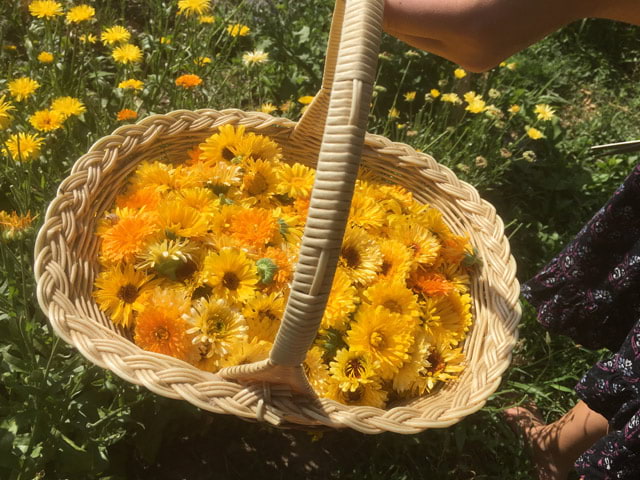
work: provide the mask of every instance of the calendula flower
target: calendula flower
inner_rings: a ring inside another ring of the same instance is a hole
[[[63,114],[55,110],[39,110],[29,117],[29,122],[35,129],[46,132],[55,130],[61,128],[65,118]]]
[[[267,62],[269,58],[269,54],[261,50],[256,50],[244,53],[242,57],[242,62],[243,60],[244,65],[249,66],[263,63]]]
[[[124,42],[128,42],[131,37],[131,33],[124,27],[119,25],[115,25],[104,29],[101,34],[101,40],[104,44],[109,46]]]
[[[426,265],[432,265],[437,259],[441,249],[441,245],[437,237],[427,229],[418,224],[402,221],[393,227],[390,236],[410,249],[414,262]]]
[[[375,364],[375,371],[384,379],[391,379],[405,361],[409,359],[409,352],[413,342],[413,334],[417,323],[407,321],[407,317],[392,312],[380,306],[375,308],[368,306],[361,306],[356,313],[350,329],[347,333],[347,343],[352,351],[366,353],[370,355]]]
[[[328,365],[323,360],[323,349],[317,346],[314,346],[308,350],[302,366],[306,376],[310,384],[318,396],[324,396],[329,379]]]
[[[245,127],[240,124],[237,128],[232,125],[228,124],[219,127],[218,133],[212,135],[205,140],[200,146],[202,159],[217,162],[221,160],[231,161],[235,158],[239,151],[243,139],[245,135]]]
[[[169,239],[165,238],[160,241],[156,241],[149,244],[136,256],[139,260],[135,267],[142,269],[147,269],[162,277],[177,281],[184,282],[196,272],[197,268],[196,259],[199,253],[198,246],[187,239]]]
[[[126,108],[119,111],[116,116],[117,120],[121,121],[132,120],[136,119],[138,115],[135,111]]]
[[[455,289],[455,285],[444,275],[438,272],[420,268],[413,272],[412,273],[409,282],[413,289],[421,294],[425,297],[435,297],[449,294]]]
[[[370,406],[378,408],[384,408],[387,400],[388,394],[381,386],[378,382],[375,382],[359,385],[355,391],[345,390],[340,389],[339,382],[330,380],[324,394],[327,398],[331,399],[346,405],[363,406]]]
[[[230,248],[223,248],[217,253],[212,253],[208,254],[204,261],[203,274],[203,282],[212,287],[214,294],[220,298],[224,298],[232,302],[242,302],[254,295],[254,287],[258,280],[255,263],[249,259],[243,251]]]
[[[457,345],[464,338],[470,327],[472,321],[471,308],[471,298],[469,294],[460,294],[457,290],[453,290],[448,294],[430,298],[428,302],[433,310],[430,315],[436,319],[435,325],[432,325],[432,336],[443,335],[447,338],[449,343],[453,346]]]
[[[144,210],[136,211],[125,208],[117,208],[114,214],[101,222],[98,232],[102,240],[100,253],[104,261],[110,264],[116,264],[120,262],[133,262],[143,251],[160,230],[155,221],[155,215]]]
[[[321,324],[322,328],[327,329],[345,330],[351,315],[355,310],[358,304],[357,289],[353,286],[349,277],[343,270],[337,270],[334,279],[327,304],[324,311]]]
[[[129,327],[133,325],[136,315],[144,309],[145,300],[150,296],[151,292],[158,282],[144,272],[136,270],[132,264],[118,264],[101,271],[96,278],[94,296],[101,310],[107,314],[115,324],[125,327]]]
[[[259,208],[251,208],[238,211],[231,219],[229,230],[231,237],[237,240],[240,245],[244,245],[259,249],[272,242],[279,229],[279,224],[273,216],[270,210]]]
[[[427,366],[422,369],[421,374],[424,384],[424,391],[431,391],[438,382],[449,382],[456,379],[464,368],[465,357],[460,348],[452,348],[446,344],[435,342],[430,347],[426,360]]]
[[[239,153],[244,159],[262,160],[270,162],[274,169],[279,167],[280,165],[279,161],[282,156],[282,151],[280,146],[270,138],[264,135],[258,135],[252,132],[251,132],[242,138],[239,147]]]
[[[268,358],[272,345],[270,342],[253,340],[255,341],[241,343],[235,348],[231,354],[225,357],[220,360],[220,367],[227,367],[254,363]]]
[[[531,139],[536,140],[540,139],[545,137],[541,131],[534,127],[527,126],[525,129],[526,133]]]
[[[547,104],[537,104],[534,109],[534,113],[536,114],[538,119],[544,121],[549,121],[555,118],[555,110]]]
[[[276,175],[278,179],[277,194],[287,195],[292,198],[309,197],[315,178],[315,171],[299,163],[292,164],[284,164],[277,170]]]
[[[486,110],[486,104],[481,95],[477,95],[473,90],[464,94],[464,98],[468,105],[464,109],[472,113],[480,113]]]
[[[178,0],[178,14],[187,15],[185,16],[197,15],[201,16],[202,15],[210,10],[210,0]]]
[[[202,67],[212,62],[212,58],[205,56],[196,57],[193,61],[195,65]]]
[[[462,101],[459,96],[455,93],[445,93],[441,95],[441,101],[454,104],[460,104],[463,102]]]
[[[92,19],[95,15],[95,9],[91,6],[84,4],[71,7],[66,15],[66,23],[78,23]]]
[[[94,34],[88,33],[90,34],[83,34],[79,36],[79,40],[83,43],[95,44],[97,42],[97,38]]]
[[[416,96],[416,91],[411,91],[403,94],[404,100],[408,102],[412,102],[415,100]]]
[[[20,77],[9,82],[8,85],[9,92],[13,98],[17,101],[21,101],[30,97],[40,86],[38,82],[28,77]]]
[[[63,118],[67,118],[72,115],[76,116],[80,115],[86,111],[86,107],[84,106],[83,102],[76,98],[68,96],[55,98],[51,105],[51,110],[56,111],[62,114]]]
[[[129,43],[125,43],[113,49],[112,53],[112,57],[116,62],[124,64],[135,63],[139,63],[142,59],[142,53],[141,49],[137,46]]]
[[[215,22],[215,17],[211,15],[203,15],[198,18],[198,22],[201,24],[211,24]]]
[[[516,113],[520,112],[521,108],[519,105],[513,104],[515,105],[511,105],[508,109],[508,112],[512,114],[518,114]]]
[[[10,102],[6,100],[6,96],[2,95],[0,98],[0,129],[5,129],[11,122],[12,118],[11,111],[15,110],[15,106]]]
[[[382,229],[386,221],[386,213],[382,207],[374,197],[364,194],[357,190],[353,198],[350,210],[348,225],[354,227],[359,227],[370,233],[374,233]]]
[[[461,79],[467,76],[467,72],[464,69],[460,68],[456,68],[453,73],[455,78],[460,79]]]
[[[40,62],[45,64],[52,63],[54,59],[54,55],[49,52],[43,51],[38,54],[37,59]]]
[[[373,359],[368,352],[349,351],[351,350],[344,348],[337,351],[334,359],[330,363],[329,373],[338,383],[340,388],[344,391],[355,392],[360,385],[374,382],[377,376],[374,369]]]
[[[14,211],[10,213],[3,210],[0,213],[0,230],[2,239],[10,241],[18,239],[29,230],[34,219],[34,218],[28,211],[25,215],[21,215]]]
[[[248,328],[244,319],[241,315],[222,299],[213,300],[199,299],[188,313],[182,316],[192,327],[188,329],[187,333],[195,335],[192,342],[203,344],[207,357],[222,357],[230,353],[236,344],[244,343],[248,340],[247,333]]]
[[[383,259],[379,275],[384,278],[393,279],[405,279],[410,270],[412,263],[412,254],[407,246],[396,240],[389,239],[380,242],[379,248]]]
[[[227,32],[233,37],[243,36],[247,36],[249,34],[250,30],[251,29],[247,26],[242,24],[237,23],[235,24],[229,24],[226,29]]]
[[[254,160],[251,157],[244,162],[245,173],[242,178],[242,189],[243,191],[261,201],[268,201],[276,192],[278,185],[278,178],[273,170],[271,162],[264,160]]]
[[[128,89],[137,91],[142,90],[144,86],[144,82],[140,80],[134,79],[129,79],[122,81],[118,84],[118,88],[123,89]]]
[[[186,238],[203,238],[206,234],[209,228],[207,218],[201,214],[194,208],[188,206],[179,198],[169,198],[159,204],[157,210],[157,220],[160,230],[172,236]]]
[[[397,108],[393,107],[391,107],[388,112],[388,115],[389,119],[395,119],[399,118],[400,114],[399,110]]]
[[[382,265],[382,255],[376,242],[365,232],[358,228],[351,228],[346,231],[339,258],[338,267],[344,271],[353,283],[364,286],[371,283],[375,278]]]
[[[263,103],[260,107],[259,111],[263,113],[270,114],[277,110],[277,107],[270,102],[266,102],[268,103]]]
[[[395,279],[387,280],[383,279],[364,290],[362,297],[370,305],[375,308],[379,306],[391,312],[400,314],[405,316],[417,318],[420,314],[420,310],[417,297],[405,284],[404,279]]]
[[[192,342],[192,337],[187,332],[189,325],[182,317],[187,311],[189,304],[183,292],[172,289],[162,289],[157,286],[153,291],[144,309],[137,315],[134,334],[134,342],[144,350],[167,355],[183,360],[190,360],[195,356],[196,352]]]
[[[267,294],[256,291],[256,295],[248,300],[242,310],[242,313],[247,323],[248,329],[248,336],[250,340],[256,339],[264,341],[273,342],[281,322],[281,319],[284,312],[285,301],[284,296],[280,293],[271,293]]]
[[[192,74],[185,74],[178,77],[175,81],[176,85],[186,89],[190,88],[194,88],[202,83],[202,79],[198,75]]]
[[[20,133],[10,135],[5,144],[5,146],[14,160],[24,162],[32,159],[39,155],[41,145],[44,140],[36,134],[31,134],[23,132],[18,132]]]
[[[429,93],[432,98],[438,98],[441,94],[441,92],[437,89],[433,88],[435,89],[431,89]]]
[[[307,95],[298,98],[298,102],[304,105],[308,105],[309,104],[313,101],[314,97],[315,96]]]
[[[50,0],[34,0],[29,5],[29,11],[31,15],[37,18],[41,18],[48,19],[63,15],[63,9],[62,5],[58,2]]]

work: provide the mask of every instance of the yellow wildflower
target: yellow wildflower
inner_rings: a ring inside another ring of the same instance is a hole
[[[124,27],[119,25],[115,25],[115,26],[104,29],[101,35],[101,41],[106,45],[112,45],[123,42],[128,42],[131,36],[130,32]]]
[[[209,11],[210,7],[210,0],[178,0],[178,14],[181,14],[189,16],[192,15],[198,15],[200,16]]]
[[[66,23],[78,23],[92,19],[95,15],[95,9],[90,6],[85,4],[81,4],[71,8],[66,15]]]
[[[30,97],[40,86],[38,82],[28,77],[21,77],[16,79],[9,82],[8,85],[9,92],[16,101],[21,101]]]
[[[242,24],[236,23],[238,24],[231,24],[227,26],[226,31],[233,37],[243,36],[247,36],[249,34],[250,30],[251,29],[247,26]]]
[[[142,59],[142,53],[141,49],[137,46],[129,43],[126,43],[115,48],[112,52],[112,56],[115,61],[121,63],[125,64],[132,63],[139,63]]]
[[[531,139],[536,140],[543,138],[544,138],[544,136],[542,132],[534,127],[525,127],[526,133]]]
[[[24,162],[32,159],[40,153],[40,147],[44,140],[36,134],[30,134],[23,132],[18,132],[20,133],[10,135],[5,144],[6,148],[14,159],[15,160]]]
[[[50,0],[35,0],[29,4],[29,11],[31,15],[37,18],[42,18],[49,19],[54,17],[63,15],[63,9],[62,5],[58,2]]]
[[[134,79],[129,79],[122,81],[118,84],[118,88],[123,89],[129,89],[138,91],[143,89],[144,83],[144,82],[140,80]]]
[[[537,104],[534,109],[534,113],[536,114],[538,119],[544,121],[549,121],[555,118],[555,110],[547,104]]]
[[[52,63],[54,59],[54,56],[49,52],[43,51],[42,50],[37,57],[37,59],[39,62],[47,64],[48,63]]]
[[[460,79],[461,79],[468,75],[467,74],[465,70],[461,68],[458,68],[454,70],[454,74],[455,78]]]
[[[64,97],[58,97],[52,102],[51,109],[58,112],[62,114],[63,118],[65,119],[72,115],[78,116],[85,112],[86,108],[81,100],[69,96]]]
[[[63,122],[65,118],[63,114],[55,110],[39,110],[29,117],[29,123],[38,130],[47,132],[48,131],[52,131],[61,128]]]

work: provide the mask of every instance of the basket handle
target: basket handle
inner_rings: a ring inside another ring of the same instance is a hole
[[[252,364],[225,368],[219,373],[229,379],[289,384],[295,392],[314,393],[306,380],[302,366],[306,353],[316,337],[333,281],[348,217],[364,141],[380,41],[384,0],[337,0],[332,22],[322,87],[301,121],[293,135],[313,136],[326,122],[320,147],[315,181],[311,196],[309,212],[288,301],[281,324],[268,360]]]

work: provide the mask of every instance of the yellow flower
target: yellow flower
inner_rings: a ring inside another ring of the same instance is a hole
[[[112,45],[123,42],[128,42],[131,36],[130,32],[124,27],[119,25],[115,25],[115,26],[104,29],[100,37],[102,42],[107,45]]]
[[[314,96],[306,95],[308,96],[303,96],[298,98],[298,102],[304,105],[307,105],[311,103],[314,98]]]
[[[536,114],[538,119],[544,121],[548,121],[552,120],[555,116],[555,110],[547,104],[537,104],[534,109],[534,113]]]
[[[197,269],[197,265],[195,260],[199,252],[198,246],[186,239],[180,239],[172,240],[166,239],[148,244],[137,256],[138,262],[135,266],[140,269],[148,269],[163,277],[167,278],[174,281],[184,282],[194,275]]]
[[[193,327],[188,329],[186,333],[195,334],[193,342],[203,344],[207,357],[222,357],[230,353],[236,346],[247,341],[247,326],[243,317],[222,299],[212,300],[200,299],[183,318]]]
[[[205,56],[196,57],[193,61],[195,65],[203,67],[204,66],[211,63],[212,61],[213,60],[209,57]]]
[[[329,383],[325,391],[325,397],[346,405],[363,406],[370,406],[378,408],[384,408],[387,400],[388,394],[381,386],[378,382],[374,382],[360,385],[354,392],[342,390],[336,380],[329,381]]]
[[[247,301],[242,311],[248,326],[248,335],[250,341],[254,339],[273,342],[280,324],[285,305],[285,297],[280,293],[272,293],[268,294],[256,292],[255,296]]]
[[[437,89],[433,88],[435,89],[431,89],[430,92],[429,92],[432,98],[438,98],[441,94],[441,92]]]
[[[317,346],[314,346],[308,350],[304,361],[302,365],[307,378],[310,384],[319,396],[324,396],[329,379],[328,366],[323,360],[323,349]]]
[[[515,105],[511,105],[508,109],[509,113],[514,114],[518,114],[516,113],[520,112],[521,108],[519,105],[513,104]]]
[[[117,62],[125,64],[132,63],[139,63],[142,59],[142,52],[138,46],[128,43],[126,43],[115,48],[112,52],[112,58]]]
[[[11,122],[12,118],[11,111],[15,110],[15,108],[10,102],[6,100],[6,96],[3,94],[0,98],[0,129],[6,128]]]
[[[410,102],[414,101],[416,97],[416,91],[411,91],[403,94],[404,98],[405,101]]]
[[[390,119],[394,119],[399,118],[400,114],[399,110],[397,108],[393,107],[391,107],[388,112],[388,116]]]
[[[186,89],[190,88],[194,88],[202,83],[202,79],[198,75],[192,74],[185,74],[178,77],[175,81],[176,85]]]
[[[269,54],[261,50],[256,50],[244,53],[242,57],[242,62],[243,60],[244,65],[249,66],[263,63],[267,62],[269,58]]]
[[[411,269],[412,259],[412,254],[406,246],[397,240],[389,239],[380,242],[380,249],[383,259],[379,275],[384,278],[393,279],[405,279]]]
[[[123,89],[129,89],[139,91],[137,90],[142,90],[144,83],[143,81],[135,79],[129,79],[122,81],[118,84],[118,88]]]
[[[385,380],[391,379],[405,361],[409,359],[409,352],[413,342],[413,335],[416,328],[416,322],[409,317],[394,313],[380,306],[375,308],[368,306],[361,306],[356,313],[350,329],[347,333],[347,343],[351,351],[368,353],[375,364],[375,371]]]
[[[424,308],[424,314],[425,320],[424,325],[425,329],[432,337],[436,338],[440,337],[445,338],[450,345],[455,346],[463,340],[470,327],[472,322],[471,305],[471,298],[469,294],[461,294],[456,290],[452,290],[448,294],[431,297],[428,299]]]
[[[453,348],[446,344],[435,342],[430,348],[426,360],[427,366],[422,369],[421,373],[423,386],[421,387],[427,392],[433,389],[437,382],[449,382],[455,380],[464,369],[464,364],[465,358],[461,348]]]
[[[37,60],[41,62],[46,64],[48,63],[52,63],[54,59],[54,56],[49,52],[43,51],[37,56]]]
[[[536,140],[543,138],[544,138],[544,136],[542,132],[534,127],[527,126],[529,127],[525,127],[526,133],[531,139]]]
[[[116,116],[116,119],[120,121],[133,120],[137,118],[137,112],[134,111],[126,108],[119,111]]]
[[[374,308],[381,307],[391,312],[402,315],[416,318],[420,316],[420,310],[417,297],[413,293],[406,285],[404,279],[395,279],[387,280],[383,279],[364,290],[363,295],[363,299]]]
[[[79,40],[84,43],[88,43],[93,44],[97,42],[97,38],[94,34],[88,33],[90,34],[84,34],[80,35]]]
[[[55,110],[39,110],[29,117],[29,123],[36,129],[42,131],[52,131],[61,128],[62,125],[65,118],[63,114]]]
[[[278,179],[277,194],[286,195],[293,198],[309,197],[315,178],[315,171],[299,163],[292,164],[294,165],[284,164],[275,172]]]
[[[158,225],[161,231],[165,232],[177,237],[190,238],[203,238],[206,234],[208,230],[207,218],[194,208],[190,207],[178,198],[168,198],[157,207],[158,221]]]
[[[136,270],[131,264],[120,264],[103,270],[98,275],[95,282],[95,290],[93,294],[101,310],[105,312],[115,324],[127,327],[132,326],[138,313],[144,310],[144,302],[158,282],[144,272]]]
[[[26,215],[21,215],[14,211],[10,213],[3,210],[0,213],[0,232],[2,232],[2,238],[6,240],[11,240],[20,238],[21,234],[28,231],[34,219],[28,211]]]
[[[266,102],[268,103],[263,103],[260,107],[259,111],[263,113],[270,114],[277,110],[277,107],[270,102]]]
[[[249,34],[250,30],[251,29],[247,26],[242,24],[236,23],[238,24],[229,24],[226,29],[227,32],[233,37],[241,36],[245,36]]]
[[[348,228],[345,234],[338,263],[338,267],[346,273],[353,283],[364,286],[370,284],[375,278],[382,265],[382,255],[376,242],[365,231],[358,228]]]
[[[232,353],[220,361],[220,367],[224,367],[248,364],[260,361],[268,358],[272,343],[264,341],[254,341],[239,344],[232,352]]]
[[[59,97],[53,100],[51,107],[51,110],[56,111],[62,114],[63,118],[65,119],[72,115],[78,116],[85,112],[86,108],[80,100],[73,97],[65,96],[67,97]]]
[[[242,178],[242,191],[255,198],[260,201],[267,201],[275,194],[278,187],[278,179],[272,167],[272,162],[265,160],[255,160],[249,158],[242,164],[245,172]]]
[[[458,68],[454,70],[454,77],[458,79],[461,79],[467,76],[467,74],[465,70],[461,68]]]
[[[361,385],[373,382],[376,376],[372,359],[368,352],[361,352],[353,351],[343,348],[337,351],[334,359],[330,363],[329,374],[339,383],[339,387],[344,391],[354,392]]]
[[[363,228],[366,232],[374,233],[380,230],[386,222],[386,213],[374,197],[364,193],[357,187],[356,193],[353,197],[348,220],[350,226]]]
[[[202,275],[202,280],[213,289],[214,294],[231,302],[243,302],[247,300],[255,294],[255,286],[258,280],[256,266],[254,262],[250,260],[242,250],[238,250],[231,248],[223,248],[217,253],[213,252],[208,254],[204,261],[204,265]]]
[[[161,36],[159,40],[160,42],[160,44],[164,44],[168,45],[172,43],[172,41],[171,37],[167,37]]]
[[[356,287],[352,285],[350,279],[346,273],[341,270],[337,270],[334,278],[329,297],[322,319],[321,327],[325,329],[330,329],[345,330],[351,314],[355,311],[358,302],[357,291]]]
[[[8,85],[9,92],[16,101],[21,101],[31,96],[40,86],[38,82],[28,77],[21,77],[16,79],[9,82]]]
[[[455,93],[445,93],[441,95],[441,100],[444,102],[455,104],[459,104],[463,103],[459,96]]]
[[[63,15],[63,9],[62,5],[58,2],[50,0],[35,0],[29,4],[29,11],[31,15],[37,18],[43,18],[47,19]]]
[[[486,104],[481,95],[477,95],[474,91],[470,91],[465,93],[463,97],[468,104],[464,109],[472,113],[480,113],[486,110]]]
[[[5,144],[6,148],[14,159],[15,160],[24,162],[32,159],[40,153],[40,147],[44,140],[36,134],[31,134],[20,132],[19,133],[10,135]]]
[[[238,241],[240,245],[251,247],[259,250],[267,244],[272,243],[279,230],[279,224],[272,214],[270,210],[259,208],[250,208],[238,211],[230,220],[229,231],[232,237]]]
[[[211,135],[200,145],[201,153],[200,157],[204,160],[209,160],[214,162],[218,162],[222,160],[231,161],[238,155],[239,148],[245,135],[245,126],[239,125],[236,129],[233,125],[227,124],[219,127],[218,133]]]
[[[209,11],[210,7],[210,0],[178,0],[178,14],[183,14],[188,16],[193,15],[198,15],[200,16]]]
[[[215,17],[211,15],[203,15],[198,18],[199,23],[204,24],[211,24],[215,22]]]
[[[432,265],[437,259],[441,249],[441,245],[437,237],[429,230],[416,223],[411,223],[407,219],[403,219],[393,225],[390,236],[404,245],[408,248],[412,255],[413,261],[425,265]]]
[[[95,9],[89,5],[83,4],[70,8],[66,15],[66,23],[78,23],[92,19],[95,15]]]

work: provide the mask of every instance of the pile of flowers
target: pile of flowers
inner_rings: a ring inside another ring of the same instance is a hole
[[[96,279],[94,295],[100,308],[143,349],[176,357],[207,371],[267,359],[285,307],[307,213],[315,171],[303,164],[284,161],[279,145],[266,136],[244,131],[244,126],[225,126],[180,158],[141,162],[98,226],[101,270]],[[352,405],[385,406],[389,401],[426,394],[440,383],[456,380],[465,365],[461,346],[472,321],[468,273],[475,259],[468,237],[453,234],[436,208],[418,203],[406,189],[377,180],[364,172],[357,182],[336,276],[320,329],[304,365],[309,381],[319,395]]]

